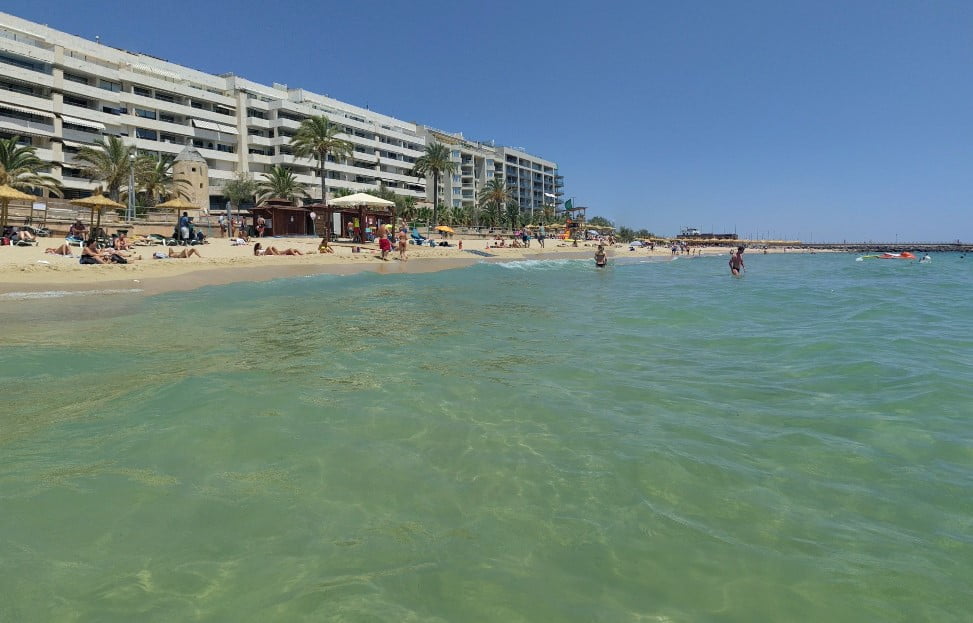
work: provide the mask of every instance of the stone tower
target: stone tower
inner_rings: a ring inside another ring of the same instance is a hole
[[[208,166],[204,157],[191,145],[187,145],[175,158],[172,169],[176,193],[186,195],[188,200],[195,205],[201,211],[208,211],[209,205],[209,191]],[[179,180],[185,180],[186,183],[179,183]]]

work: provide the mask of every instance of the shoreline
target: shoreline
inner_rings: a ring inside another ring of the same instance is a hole
[[[12,293],[130,291],[146,296],[249,281],[263,281],[320,274],[351,275],[366,272],[385,274],[410,274],[462,268],[482,262],[500,262],[530,259],[567,259],[593,256],[597,243],[588,242],[574,247],[549,239],[543,249],[534,241],[530,248],[486,248],[487,241],[463,239],[464,251],[454,247],[409,247],[406,261],[380,259],[376,244],[337,244],[334,254],[316,254],[317,239],[299,238],[261,238],[262,244],[301,250],[306,255],[259,257],[253,255],[252,246],[231,247],[227,239],[216,238],[208,244],[195,247],[204,257],[183,259],[151,259],[153,252],[168,250],[162,246],[135,247],[133,253],[145,259],[122,265],[81,265],[77,258],[44,254],[44,248],[61,241],[41,239],[36,247],[0,247],[0,296],[12,300]],[[626,244],[608,248],[609,258],[645,257],[664,258],[672,256],[668,249],[636,249],[631,252]],[[700,248],[702,255],[729,255],[729,249],[721,247]],[[809,253],[807,249],[778,250],[771,248],[770,253]],[[467,252],[471,250],[490,253],[486,256]],[[352,253],[353,246],[361,247],[362,253]]]

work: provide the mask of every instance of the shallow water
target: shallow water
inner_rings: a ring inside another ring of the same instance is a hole
[[[417,275],[321,276],[209,288],[146,298],[122,291],[91,298],[0,300],[6,342],[0,353],[0,386],[6,388],[0,427],[0,621],[670,621],[959,621],[973,612],[973,429],[973,265],[955,255],[934,256],[934,263],[857,262],[849,255],[755,256],[741,280],[728,277],[725,257],[617,263],[598,271],[590,260],[528,261]]]

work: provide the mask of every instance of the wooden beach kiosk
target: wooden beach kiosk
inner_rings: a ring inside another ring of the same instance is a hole
[[[252,208],[251,213],[254,220],[254,227],[256,227],[256,220],[261,217],[265,219],[267,235],[273,236],[296,235],[307,235],[309,231],[308,224],[310,219],[309,215],[315,206],[296,206],[291,201],[284,199],[269,199],[259,206]]]
[[[326,204],[316,204],[305,206],[316,213],[318,222],[323,219],[323,226],[318,226],[316,230],[324,235],[326,231],[330,241],[350,232],[352,238],[359,242],[364,242],[366,229],[376,230],[380,225],[394,226],[395,214],[395,203],[363,192],[355,194],[337,198]]]

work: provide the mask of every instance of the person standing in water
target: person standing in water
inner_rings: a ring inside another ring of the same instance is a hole
[[[603,245],[599,244],[598,248],[594,257],[595,261],[597,267],[602,267],[606,266],[607,262],[607,256]]]
[[[745,269],[744,265],[743,254],[745,247],[739,246],[736,253],[732,255],[729,264],[732,275],[737,276],[741,274]]]

